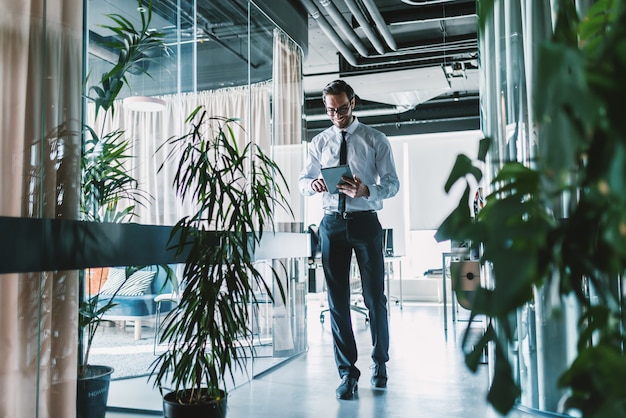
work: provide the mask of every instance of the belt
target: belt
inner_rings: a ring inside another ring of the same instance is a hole
[[[374,210],[358,211],[348,211],[340,213],[341,212],[332,211],[328,210],[324,210],[325,215],[345,219],[352,219],[360,216],[367,215],[375,214],[376,212]]]

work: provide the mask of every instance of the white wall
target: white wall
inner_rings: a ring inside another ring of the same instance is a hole
[[[412,276],[423,273],[424,269],[437,267],[436,261],[447,244],[438,244],[433,237],[434,233],[446,216],[454,209],[463,191],[462,187],[454,187],[449,195],[445,193],[444,187],[458,154],[464,153],[471,157],[477,155],[479,140],[483,137],[480,131],[459,132],[390,137],[401,182],[400,193],[386,204],[380,215],[388,227],[394,228],[394,237],[398,236],[395,245],[401,249],[397,254],[406,256],[404,274]],[[423,231],[418,234],[411,234],[411,231]],[[402,233],[396,234],[396,229]]]
[[[445,193],[444,187],[458,154],[463,153],[471,157],[475,157],[478,151],[479,141],[483,134],[479,131],[471,131],[392,138],[394,142],[401,141],[408,144],[408,152],[409,166],[407,187],[409,191],[408,203],[409,217],[408,230],[428,230],[437,229],[448,214],[456,207],[459,198],[463,192],[463,187],[454,187],[449,195]]]

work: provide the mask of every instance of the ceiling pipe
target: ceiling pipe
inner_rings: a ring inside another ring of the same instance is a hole
[[[445,52],[452,52],[469,48],[477,48],[477,40],[467,41],[462,41],[455,45],[455,43],[448,43],[444,46],[421,46],[397,49],[378,55],[366,54],[362,58],[370,59],[375,62],[367,63],[359,63],[355,55],[347,46],[344,42],[330,25],[330,24],[322,14],[312,0],[299,0],[307,12],[318,24],[324,33],[339,52],[352,67],[357,68],[367,68],[381,65],[387,63],[399,64],[402,63],[420,62],[426,59],[432,59],[433,57],[428,58],[412,57],[402,59],[408,55],[429,52],[444,52],[441,56],[445,58]]]
[[[389,47],[393,50],[397,50],[397,46],[395,41],[393,38],[391,33],[388,28],[386,23],[383,18],[373,0],[362,0],[370,15],[374,21],[379,32],[382,36],[386,42]]]
[[[366,117],[377,116],[394,115],[401,114],[408,111],[413,109],[413,106],[407,106],[398,105],[391,107],[382,107],[374,109],[358,110],[357,106],[353,112],[353,114],[358,117]],[[328,115],[325,113],[316,113],[314,114],[307,114],[306,117],[307,122],[316,121],[320,121],[328,119]]]
[[[463,52],[468,49],[476,49],[478,45],[478,40],[463,40],[465,41],[449,42],[445,45],[429,45],[405,48],[396,51],[388,52],[383,55],[378,55],[363,57],[372,63],[360,63],[357,65],[352,65],[356,68],[364,68],[389,63],[397,64],[413,62],[418,62],[429,59],[438,58],[445,58],[447,54]],[[440,55],[427,57],[406,57],[417,54],[430,54],[435,54],[440,53]]]
[[[388,26],[399,26],[411,24],[420,24],[436,22],[448,22],[452,21],[466,18],[471,16],[476,17],[476,14],[463,14],[463,15],[440,17],[437,17],[421,19],[410,20],[406,20],[399,22],[393,22]]]
[[[376,34],[372,29],[369,22],[356,3],[352,0],[345,0],[346,5],[359,24],[363,31],[378,53],[383,54],[385,53],[385,49],[383,45],[380,41]]]
[[[347,47],[343,41],[339,38],[337,34],[324,17],[319,11],[319,9],[315,6],[311,0],[300,0],[303,5],[306,9],[308,14],[316,21],[322,30],[337,49],[352,66],[357,66],[358,64],[354,55]]]
[[[367,56],[368,52],[366,48],[352,28],[348,24],[341,13],[337,8],[331,1],[327,0],[319,0],[319,2],[327,11],[330,16],[344,34],[352,44],[360,55]]]

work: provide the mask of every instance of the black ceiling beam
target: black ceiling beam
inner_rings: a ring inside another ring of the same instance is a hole
[[[359,121],[377,128],[389,136],[421,134],[473,130],[480,129],[479,104],[479,98],[477,94],[471,94],[463,97],[459,97],[458,101],[451,97],[439,100],[432,100],[424,103],[411,110],[397,114],[359,117]],[[306,138],[308,142],[314,136],[329,127],[331,123],[327,117],[320,120],[306,121],[307,130]],[[357,104],[357,109],[365,110],[360,100]],[[315,113],[319,115],[321,106],[318,105]],[[378,107],[384,106],[385,108],[390,106],[377,104]]]
[[[390,8],[388,9],[380,8],[381,15],[387,24],[391,25],[399,23],[414,22],[425,20],[443,19],[467,16],[477,15],[476,4],[476,0],[469,0],[460,2],[421,6],[417,6],[407,7],[404,3],[402,8]]]

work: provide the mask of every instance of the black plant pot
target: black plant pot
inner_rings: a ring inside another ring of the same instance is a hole
[[[223,418],[226,416],[227,400],[224,392],[220,391],[221,395],[220,399],[216,399],[208,394],[208,390],[203,390],[205,402],[193,404],[181,403],[176,399],[186,399],[186,394],[190,392],[189,390],[182,391],[182,396],[177,396],[177,392],[171,392],[166,394],[163,399],[163,406],[164,418]]]
[[[93,366],[91,365],[87,367],[86,375],[78,379],[77,402],[77,418],[104,418],[106,414],[106,407],[108,399],[109,388],[111,375],[114,370],[112,367],[104,366]]]

